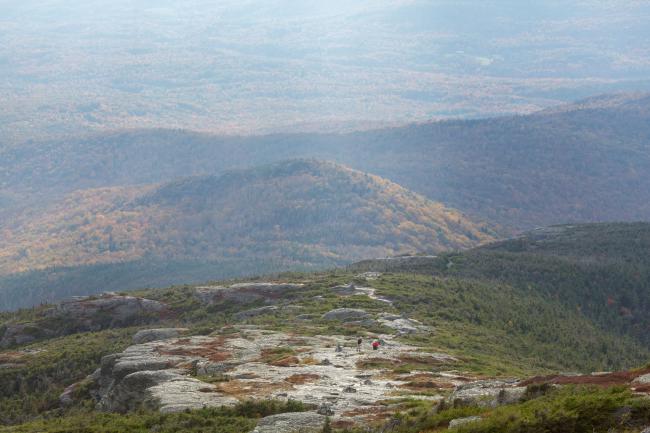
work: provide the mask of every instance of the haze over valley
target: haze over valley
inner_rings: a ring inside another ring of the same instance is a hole
[[[0,433],[597,433],[650,433],[650,3],[646,1],[384,0],[227,0],[215,2],[200,0],[25,0],[0,3]]]

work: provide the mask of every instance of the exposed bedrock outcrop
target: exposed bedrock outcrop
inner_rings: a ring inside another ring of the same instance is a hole
[[[6,323],[0,327],[0,347],[4,348],[28,343],[36,340],[78,332],[95,331],[108,328],[135,325],[155,321],[169,314],[169,310],[165,304],[157,301],[136,297],[111,294],[104,294],[98,297],[76,298],[43,310],[35,321],[27,323]]]
[[[363,320],[370,319],[370,314],[364,310],[360,309],[346,308],[338,308],[323,314],[322,318],[326,320],[345,322],[358,321]]]
[[[464,425],[480,421],[482,417],[476,416],[469,416],[471,417],[466,417],[454,419],[449,422],[449,424],[448,428],[451,429]]]
[[[380,336],[385,343],[377,352],[364,345],[361,352],[356,351],[356,337],[334,336],[296,336],[242,325],[226,335],[182,337],[149,342],[128,347],[124,352],[104,357],[97,377],[99,408],[106,411],[126,412],[142,406],[167,412],[211,406],[231,405],[246,399],[295,399],[319,408],[328,408],[323,412],[339,418],[361,419],[399,390],[401,396],[431,399],[432,395],[420,396],[407,385],[415,380],[410,374],[390,373],[394,367],[416,362],[426,369],[441,369],[456,363],[456,359],[446,354],[421,352],[415,347],[404,344],[390,336]],[[430,372],[431,380],[443,382],[441,389],[458,385],[453,380]]]
[[[506,404],[510,404],[519,402],[526,392],[526,386],[520,386],[516,380],[483,380],[465,384],[458,386],[452,394],[448,397],[449,402],[455,406],[466,406],[495,407]]]
[[[250,433],[317,433],[322,432],[326,417],[317,413],[309,412],[297,412],[295,413],[287,413],[269,416],[261,419],[256,428]]]

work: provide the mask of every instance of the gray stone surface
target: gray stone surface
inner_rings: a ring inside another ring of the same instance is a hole
[[[330,288],[331,289],[329,290],[338,295],[344,296],[348,296],[353,295],[358,293],[354,284],[348,284],[346,285],[341,285]]]
[[[395,330],[398,335],[406,335],[424,332],[433,332],[432,328],[424,325],[419,321],[397,315],[384,313],[378,319],[379,323]]]
[[[634,379],[633,384],[650,384],[650,374],[644,374],[646,375],[642,375]]]
[[[458,386],[452,394],[448,397],[449,402],[456,406],[465,406],[496,407],[505,404],[518,403],[525,393],[526,387],[516,387],[516,381],[488,380],[482,380]]]
[[[481,417],[477,416],[469,416],[471,417],[458,418],[450,421],[449,425],[449,429],[452,429],[460,426],[479,421],[481,420]]]
[[[219,406],[238,402],[235,398],[218,393],[215,386],[190,377],[188,373],[203,357],[193,354],[204,349],[209,354],[212,346],[205,347],[215,341],[209,337],[192,337],[183,339],[170,339],[145,343],[132,346],[121,353],[105,356],[102,360],[99,375],[97,381],[100,387],[98,409],[113,412],[126,412],[141,407],[168,412],[202,408],[208,406]]]
[[[168,412],[211,406],[231,405],[242,399],[293,399],[319,407],[325,404],[339,417],[350,411],[361,413],[353,417],[363,418],[365,408],[372,407],[393,395],[394,391],[411,380],[386,377],[383,370],[366,369],[362,366],[364,360],[383,361],[388,364],[397,364],[402,357],[415,355],[452,364],[455,358],[442,354],[417,352],[417,348],[404,344],[390,335],[378,336],[385,342],[380,351],[356,351],[356,336],[298,336],[260,329],[250,325],[239,325],[227,335],[197,336],[156,341],[134,345],[122,352],[104,357],[99,372],[94,375],[99,386],[98,409],[121,412],[143,407]],[[266,350],[289,346],[295,351],[297,359],[285,364],[274,365],[262,361],[262,355]],[[202,376],[220,376],[225,381],[214,384],[200,381]],[[434,398],[431,396],[420,396],[405,390],[399,394],[406,398]],[[343,347],[340,353],[334,352],[338,342]]]
[[[32,323],[6,323],[1,326],[0,348],[5,348],[15,345],[22,345],[39,339],[52,337],[74,332],[95,331],[108,328],[138,324],[157,319],[167,311],[167,306],[161,302],[137,297],[108,294],[104,294],[98,297],[78,297],[44,310],[36,321]],[[54,328],[50,324],[53,319],[61,321],[64,325]]]
[[[151,329],[141,330],[136,333],[133,338],[133,342],[137,344],[167,339],[170,338],[175,338],[189,331],[187,328],[159,328],[155,329]]]
[[[4,331],[0,336],[0,348],[7,348],[11,346],[26,344],[41,338],[56,335],[53,331],[42,328],[36,324],[30,323],[4,323]]]
[[[321,432],[326,418],[325,416],[312,412],[298,412],[294,413],[288,413],[270,416],[263,418],[259,421],[258,426],[250,433],[317,433]]]
[[[334,320],[344,322],[358,321],[368,319],[370,318],[370,314],[365,311],[361,309],[343,308],[338,308],[323,314],[322,318],[326,320]]]
[[[161,313],[167,309],[166,305],[157,301],[136,297],[111,294],[104,294],[98,297],[91,297],[64,302],[49,310],[45,313],[54,317],[71,318],[84,324],[90,330],[130,323],[143,315]],[[101,320],[108,321],[108,324],[100,323]]]

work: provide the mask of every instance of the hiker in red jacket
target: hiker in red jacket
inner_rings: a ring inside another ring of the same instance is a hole
[[[373,351],[374,350],[378,350],[378,349],[380,345],[379,341],[375,340],[372,344]]]

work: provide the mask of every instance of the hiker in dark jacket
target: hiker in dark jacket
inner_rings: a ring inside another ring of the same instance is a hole
[[[357,352],[361,352],[361,347],[363,346],[361,346],[363,341],[362,338],[358,338],[357,343]]]

